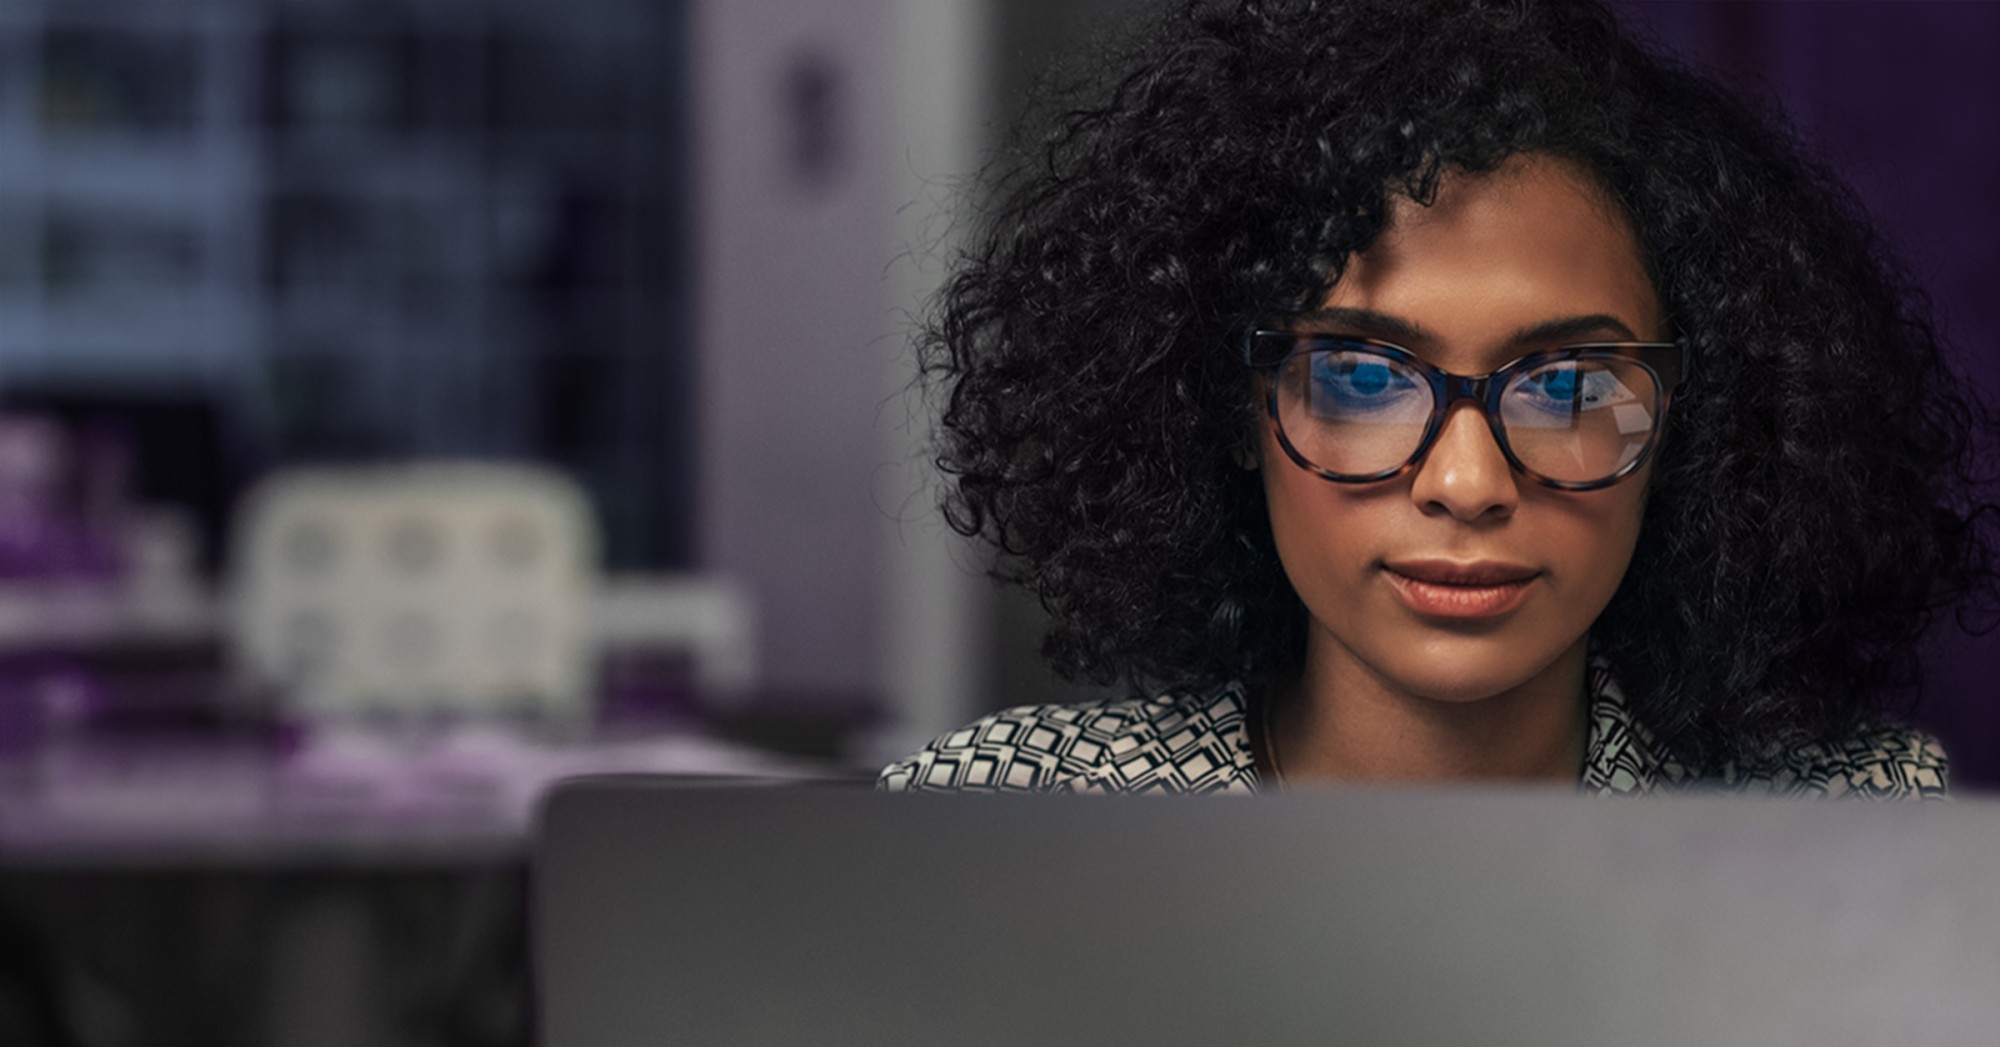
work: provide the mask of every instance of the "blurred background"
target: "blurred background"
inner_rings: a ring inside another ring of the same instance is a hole
[[[983,558],[939,523],[906,335],[954,248],[974,232],[972,175],[1008,142],[1035,84],[1089,71],[1088,39],[1125,29],[1157,0],[0,0],[0,1042],[106,1044],[504,1044],[527,1040],[523,843],[535,796],[554,777],[599,771],[849,779],[999,705],[1086,697],[1039,666],[1040,610],[982,580]],[[1788,111],[1806,136],[1849,179],[1934,298],[1968,378],[2000,396],[2000,196],[1998,6],[1942,3],[1631,3],[1619,9],[1638,29]],[[1963,787],[2000,785],[1999,640],[1940,633],[1923,723],[1945,738]]]

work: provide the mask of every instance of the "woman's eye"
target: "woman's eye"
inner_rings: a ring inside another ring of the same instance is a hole
[[[1347,357],[1343,358],[1321,358],[1313,368],[1314,384],[1321,395],[1346,404],[1362,404],[1392,400],[1414,389],[1414,383],[1385,360]]]
[[[1572,365],[1538,371],[1529,376],[1525,385],[1533,392],[1548,400],[1569,403],[1577,399],[1579,392],[1579,378],[1577,370]]]
[[[1521,387],[1545,408],[1557,408],[1561,410],[1576,410],[1583,407],[1575,401],[1579,386],[1576,380],[1576,368],[1550,368],[1530,375]]]
[[[1572,412],[1589,411],[1634,402],[1636,397],[1629,385],[1620,379],[1615,366],[1584,362],[1553,365],[1530,373],[1518,386],[1528,399],[1546,410]]]
[[[1540,400],[1578,410],[1586,410],[1625,400],[1619,395],[1623,387],[1614,374],[1606,368],[1576,364],[1562,364],[1533,372],[1522,384],[1526,390]]]

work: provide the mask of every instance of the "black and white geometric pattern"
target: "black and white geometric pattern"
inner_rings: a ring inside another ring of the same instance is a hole
[[[1115,793],[1146,792],[1197,793],[1255,790],[1255,772],[1244,725],[1246,707],[1240,686],[1230,686],[1205,697],[1188,696],[1125,700],[1082,705],[1023,706],[996,713],[940,738],[919,753],[884,770],[877,787],[893,791],[1066,792]]]
[[[1210,691],[1076,705],[1023,706],[998,712],[951,733],[881,772],[877,788],[888,791],[1111,793],[1256,793],[1262,788],[1250,746],[1249,702],[1240,683]],[[1948,792],[1948,762],[1936,739],[1907,728],[1883,726],[1865,730],[1837,745],[1803,747],[1701,778],[1658,752],[1645,728],[1634,720],[1607,668],[1598,662],[1590,674],[1593,713],[1579,790],[1590,795],[1634,795],[1681,789],[1733,791],[1760,795],[1940,799]]]

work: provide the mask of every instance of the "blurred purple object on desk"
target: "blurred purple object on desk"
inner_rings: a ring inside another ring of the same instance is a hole
[[[115,575],[123,565],[116,536],[126,505],[127,476],[126,459],[114,437],[106,432],[73,433],[53,418],[30,414],[0,414],[0,580],[106,578]]]
[[[90,675],[38,640],[36,627],[45,621],[49,593],[66,587],[110,585],[122,565],[114,534],[123,507],[124,459],[113,441],[101,432],[83,440],[53,418],[34,414],[0,413],[0,604],[0,681],[0,759],[14,769],[4,777],[17,777],[18,767],[53,731],[88,720],[102,696]]]
[[[17,657],[0,658],[0,786],[16,774],[22,763],[35,752],[44,734],[47,717],[43,705],[36,695],[33,672],[23,672]]]

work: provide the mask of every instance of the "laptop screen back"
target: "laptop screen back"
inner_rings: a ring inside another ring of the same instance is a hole
[[[598,780],[566,786],[546,806],[536,859],[536,974],[543,1043],[556,1047],[654,1044],[1589,1044],[1989,1042],[2000,1028],[2000,808],[1981,802],[1918,806],[1759,802],[1722,798],[1604,802],[1561,793],[1361,790],[1253,798],[902,797],[829,790],[682,788],[641,780]]]

